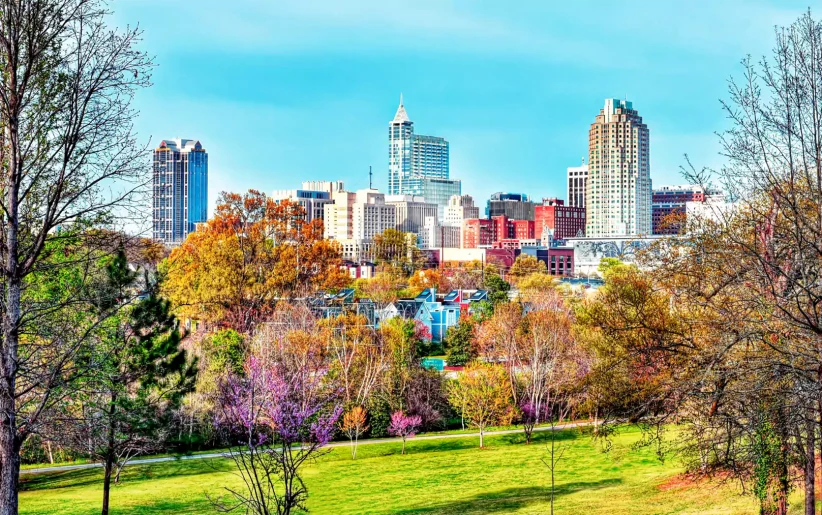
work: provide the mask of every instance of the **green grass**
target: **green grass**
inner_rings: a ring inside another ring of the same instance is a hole
[[[477,438],[418,441],[409,440],[407,456],[399,455],[400,444],[376,444],[360,446],[357,460],[352,462],[348,448],[337,448],[303,471],[310,493],[308,505],[313,514],[353,515],[358,514],[539,514],[548,513],[548,471],[539,458],[545,456],[548,434],[538,433],[536,443],[525,445],[521,434],[487,437],[488,449],[479,450]],[[744,514],[756,512],[753,502],[730,487],[705,483],[695,485],[674,480],[682,467],[675,461],[660,462],[650,448],[634,449],[640,435],[637,429],[628,428],[615,438],[612,450],[605,454],[589,436],[573,429],[559,433],[563,444],[570,445],[557,472],[556,514]],[[128,467],[120,483],[112,490],[112,512],[119,514],[207,514],[216,513],[206,495],[224,495],[223,486],[239,484],[229,460],[197,460]],[[56,513],[74,515],[99,513],[101,486],[100,469],[24,476],[20,503],[22,515]]]

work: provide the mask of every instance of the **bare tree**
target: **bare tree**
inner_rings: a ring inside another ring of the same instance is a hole
[[[114,222],[130,208],[146,178],[146,149],[137,144],[131,127],[136,113],[129,107],[135,91],[149,84],[150,58],[135,49],[140,37],[139,29],[113,30],[106,26],[106,2],[102,0],[0,0],[0,66],[4,70],[0,90],[0,278],[2,283],[0,361],[0,515],[14,515],[18,510],[19,451],[26,438],[37,430],[42,414],[68,392],[72,378],[83,372],[73,367],[72,358],[86,339],[83,331],[61,333],[45,327],[41,321],[71,307],[77,299],[62,297],[59,302],[28,296],[32,275],[48,267],[54,269],[72,265],[52,258],[53,243],[62,237],[61,228],[86,223]]]

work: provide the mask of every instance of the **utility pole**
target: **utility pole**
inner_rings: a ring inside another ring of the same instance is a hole
[[[440,253],[440,267],[441,271],[444,270],[444,226],[440,226],[441,245],[440,248],[441,252]]]

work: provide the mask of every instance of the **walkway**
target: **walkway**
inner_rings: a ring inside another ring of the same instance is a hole
[[[223,458],[228,455],[224,452],[215,453],[199,454],[152,458],[136,459],[128,462],[126,466],[141,465],[168,462],[182,460],[209,459]],[[61,472],[98,468],[102,467],[103,463],[89,463],[83,464],[36,468],[21,470],[21,475]],[[409,441],[417,441],[462,438],[479,438],[479,432],[473,433],[458,433],[412,437]],[[568,429],[587,426],[591,425],[590,421],[557,425],[553,428],[549,426],[535,427],[534,432]],[[359,441],[358,445],[369,445],[387,443],[396,443],[401,442],[401,438],[382,438],[380,439],[368,439]],[[485,437],[522,433],[523,429],[512,429],[484,432]],[[334,442],[327,445],[326,448],[343,447],[351,446],[351,442]]]

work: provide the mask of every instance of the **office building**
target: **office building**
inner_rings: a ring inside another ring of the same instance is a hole
[[[309,191],[320,191],[329,193],[329,195],[335,192],[341,191],[345,191],[344,185],[343,181],[303,181],[301,189]]]
[[[449,179],[449,143],[444,139],[439,137],[419,135],[414,133],[413,123],[408,117],[401,97],[399,106],[394,118],[389,124],[389,166],[388,195],[420,194],[412,190],[411,178],[426,178]]]
[[[585,208],[566,206],[563,200],[552,198],[545,198],[542,205],[535,207],[535,237],[542,240],[543,244],[547,245],[549,240],[584,236],[585,224]]]
[[[573,207],[585,208],[585,199],[588,177],[588,167],[583,161],[582,166],[576,167],[567,167],[567,174],[568,198],[568,206]]]
[[[424,197],[408,195],[387,195],[385,198],[385,203],[395,207],[395,228],[400,231],[420,235],[425,224],[426,218],[431,217],[437,219],[437,205],[425,201]]]
[[[324,216],[324,206],[331,202],[331,193],[327,191],[321,191],[305,189],[297,190],[279,190],[272,193],[271,198],[278,202],[286,199],[290,201],[301,205],[305,211],[305,221],[310,222],[316,219],[323,220]],[[311,183],[302,183],[304,185]]]
[[[534,209],[537,205],[529,200],[528,195],[519,193],[506,193],[498,192],[493,194],[487,202],[486,211],[486,217],[491,218],[499,216],[505,216],[512,219],[521,220],[534,220]]]
[[[385,203],[385,195],[374,189],[364,189],[356,192],[338,191],[331,194],[332,203],[324,205],[324,238],[339,242],[342,248],[343,258],[357,261],[370,258],[371,245],[375,236],[396,225],[396,207]]]
[[[152,207],[153,229],[153,238],[168,244],[180,244],[196,227],[196,223],[207,221],[208,183],[208,155],[199,141],[187,139],[168,139],[162,141],[153,153],[153,203]]]
[[[462,227],[464,220],[479,218],[479,208],[475,206],[473,198],[469,195],[452,195],[449,199],[444,211],[444,215],[442,219],[443,225],[450,226]]]
[[[406,194],[423,197],[426,202],[437,205],[439,221],[444,219],[444,212],[450,198],[455,195],[457,196],[461,195],[461,181],[457,180],[427,177],[413,177],[409,180]]]
[[[647,126],[629,101],[607,98],[604,106],[591,125],[589,133],[589,148],[588,177],[585,200],[587,220],[585,233],[587,237],[604,237],[650,235],[652,230],[651,215],[651,192],[649,138],[649,131]]]
[[[529,244],[536,245],[537,241],[535,237],[535,220],[513,220],[504,215],[500,215],[487,219],[468,219],[463,222],[462,248],[479,248],[483,247],[508,248],[520,248],[522,240]]]
[[[653,189],[652,200],[652,233],[656,235],[672,235],[679,234],[684,225],[690,207],[691,214],[702,213],[707,215],[716,208],[724,211],[724,195],[718,190],[705,188],[700,185],[667,185]],[[711,209],[702,209],[697,205],[710,202]]]
[[[424,225],[420,234],[420,248],[426,249],[437,248],[460,248],[461,227],[455,226],[448,226],[439,224],[436,217],[428,216],[425,220]]]

